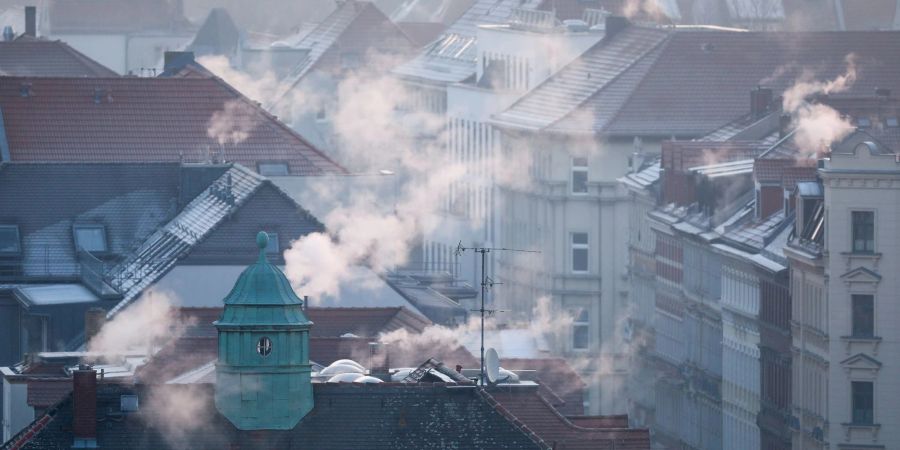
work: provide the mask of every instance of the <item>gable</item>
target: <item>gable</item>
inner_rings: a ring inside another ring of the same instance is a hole
[[[867,378],[874,377],[880,369],[883,363],[863,353],[859,353],[851,357],[841,361],[840,365],[851,378]]]
[[[876,288],[882,277],[880,275],[869,269],[864,267],[858,267],[841,275],[840,277],[850,288],[859,287],[873,290]]]
[[[247,264],[247,255],[255,255],[258,251],[255,241],[256,234],[260,231],[278,234],[279,254],[271,256],[271,262],[278,264],[284,264],[282,252],[290,247],[291,241],[308,234],[325,230],[323,225],[314,217],[299,206],[269,182],[265,181],[260,187],[236,212],[225,219],[201,242],[193,248],[179,264]]]

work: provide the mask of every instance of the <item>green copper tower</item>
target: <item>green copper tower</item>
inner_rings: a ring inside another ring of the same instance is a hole
[[[244,270],[232,290],[224,300],[224,310],[220,319],[214,323],[218,331],[218,356],[215,401],[217,409],[240,430],[291,430],[314,407],[313,392],[310,376],[309,351],[309,331],[312,324],[303,313],[303,302],[295,293],[282,271],[266,260],[267,234],[261,231],[257,236],[259,255],[257,262]]]

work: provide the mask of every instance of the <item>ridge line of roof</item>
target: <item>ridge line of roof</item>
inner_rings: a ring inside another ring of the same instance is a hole
[[[664,33],[660,41],[644,52],[637,58],[636,58],[598,90],[594,92],[578,104],[571,111],[561,118],[546,126],[545,129],[549,128],[567,118],[582,106],[601,92],[605,90],[614,82],[618,80],[627,72],[649,55],[652,52],[658,49],[663,50],[669,44],[674,33],[664,30]],[[656,67],[660,59],[658,56],[652,63],[640,80],[618,106],[612,116],[614,118],[630,100],[639,89],[646,79],[646,75],[650,73]],[[610,120],[601,130],[592,130],[589,132],[594,133],[607,130],[614,120]]]

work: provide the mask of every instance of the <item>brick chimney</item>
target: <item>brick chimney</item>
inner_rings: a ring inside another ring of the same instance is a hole
[[[604,39],[609,39],[613,37],[620,32],[624,30],[630,26],[630,21],[626,17],[620,16],[616,16],[612,15],[606,17],[605,22],[605,32]]]
[[[73,447],[88,448],[96,447],[97,380],[96,376],[97,372],[90,365],[79,365],[78,369],[73,372],[73,420],[72,427],[74,439]]]
[[[36,6],[25,6],[25,36],[36,37]]]

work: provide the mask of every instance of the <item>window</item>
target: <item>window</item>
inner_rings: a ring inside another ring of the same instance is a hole
[[[900,126],[900,123],[898,123],[898,118],[896,117],[887,117],[885,121],[887,126],[890,127],[895,128],[899,126]]]
[[[852,295],[852,337],[874,337],[874,297],[871,295]]]
[[[21,250],[18,226],[12,225],[0,225],[0,254],[6,255],[19,254]]]
[[[584,194],[588,192],[588,188],[587,184],[588,180],[588,163],[587,158],[578,157],[572,159],[572,184],[571,186],[573,194]]]
[[[90,226],[74,226],[75,245],[77,249],[83,250],[89,252],[97,252],[101,253],[107,251],[107,247],[105,229],[103,226],[92,225]]]
[[[262,337],[258,340],[257,347],[257,353],[264,357],[268,356],[272,350],[272,341],[267,337]]]
[[[284,176],[289,175],[288,164],[285,162],[266,162],[264,163],[259,163],[258,168],[260,175],[265,176]]]
[[[572,347],[576,350],[584,350],[588,349],[589,343],[589,313],[585,310],[581,310],[573,324],[573,336]]]
[[[852,211],[852,249],[854,253],[874,253],[874,212],[870,211]]]
[[[871,126],[871,121],[869,118],[865,117],[860,117],[858,118],[857,119],[857,126],[860,128],[870,128]]]
[[[852,381],[851,385],[852,391],[852,424],[858,424],[870,425],[874,423],[874,386],[873,382]]]
[[[280,253],[280,248],[278,238],[278,233],[267,232],[268,238],[266,250],[266,254],[276,254],[276,255]]]
[[[571,245],[572,271],[575,273],[584,273],[588,272],[588,254],[589,250],[588,237],[588,233],[571,233]]]

